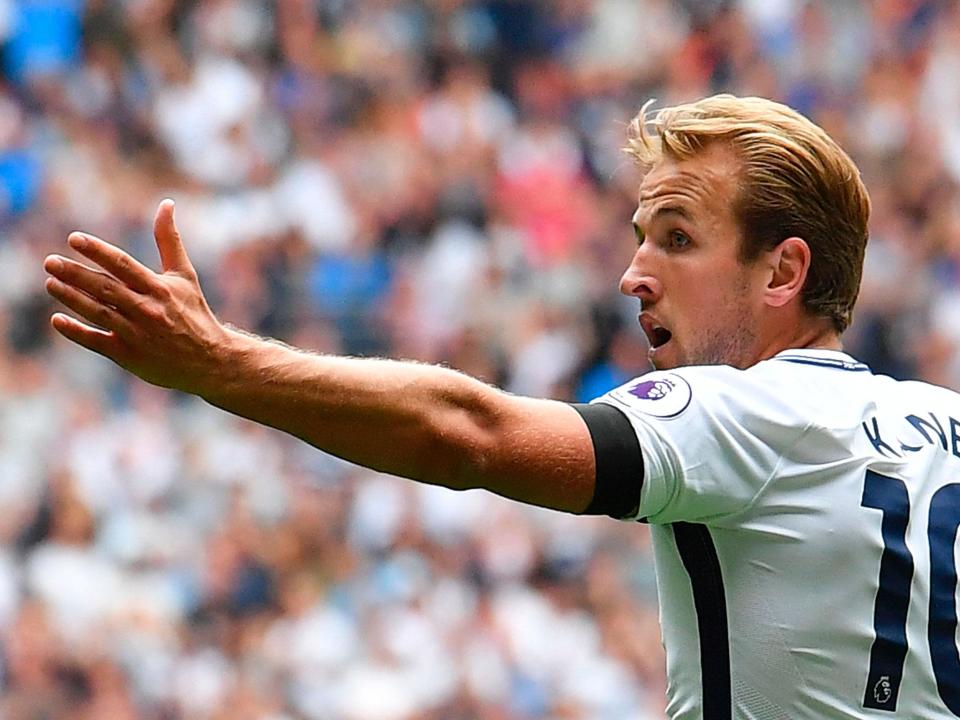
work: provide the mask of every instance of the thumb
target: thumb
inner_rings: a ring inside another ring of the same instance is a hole
[[[184,247],[174,221],[174,201],[170,199],[164,199],[160,204],[157,210],[154,222],[154,236],[159,252],[163,272],[194,272],[193,267]]]

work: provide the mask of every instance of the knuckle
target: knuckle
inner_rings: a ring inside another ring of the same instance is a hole
[[[96,309],[95,314],[95,321],[106,327],[112,324],[112,322],[114,315],[113,311],[109,308],[100,304]]]
[[[173,319],[170,315],[165,309],[161,308],[158,317],[157,322],[166,330],[171,330],[175,327],[175,323]]]
[[[154,303],[148,298],[138,298],[135,303],[135,307],[138,313],[147,320],[151,321],[156,319],[156,309]]]
[[[105,279],[100,284],[100,296],[107,301],[112,303],[116,300],[118,295],[117,290],[113,283]]]
[[[160,323],[163,317],[162,313],[153,303],[146,303],[141,309],[142,313],[147,320],[154,324]]]
[[[173,325],[172,319],[164,306],[150,300],[140,301],[139,310],[142,316],[147,320],[149,324],[165,329],[170,329]]]

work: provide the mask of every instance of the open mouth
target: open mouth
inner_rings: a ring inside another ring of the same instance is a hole
[[[657,349],[669,342],[672,337],[672,332],[663,326],[657,321],[651,317],[646,315],[640,315],[640,324],[648,340],[649,344],[652,349]]]
[[[653,348],[658,348],[666,344],[672,337],[672,333],[664,327],[655,327],[650,338],[650,343]]]

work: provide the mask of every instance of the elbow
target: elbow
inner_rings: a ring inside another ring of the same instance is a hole
[[[421,482],[444,486],[454,490],[489,489],[502,469],[502,460],[508,444],[505,432],[510,425],[511,405],[507,396],[500,391],[453,371],[446,371],[446,381],[430,387],[424,400],[413,415],[408,436],[411,442],[406,449],[412,464],[410,477]],[[395,448],[400,453],[404,448]]]
[[[419,467],[416,479],[430,484],[439,485],[455,490],[490,489],[490,479],[495,472],[498,464],[498,448],[503,447],[497,440],[495,431],[476,422],[474,418],[464,417],[467,413],[459,413],[457,418],[446,417],[423,436],[430,439],[421,447]]]

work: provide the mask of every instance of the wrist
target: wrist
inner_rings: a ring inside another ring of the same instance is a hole
[[[250,360],[256,345],[262,343],[263,340],[243,330],[227,324],[220,324],[221,331],[216,338],[209,343],[208,354],[205,371],[199,374],[201,380],[192,392],[210,403],[217,404],[229,397],[245,384],[243,379],[249,368]]]

